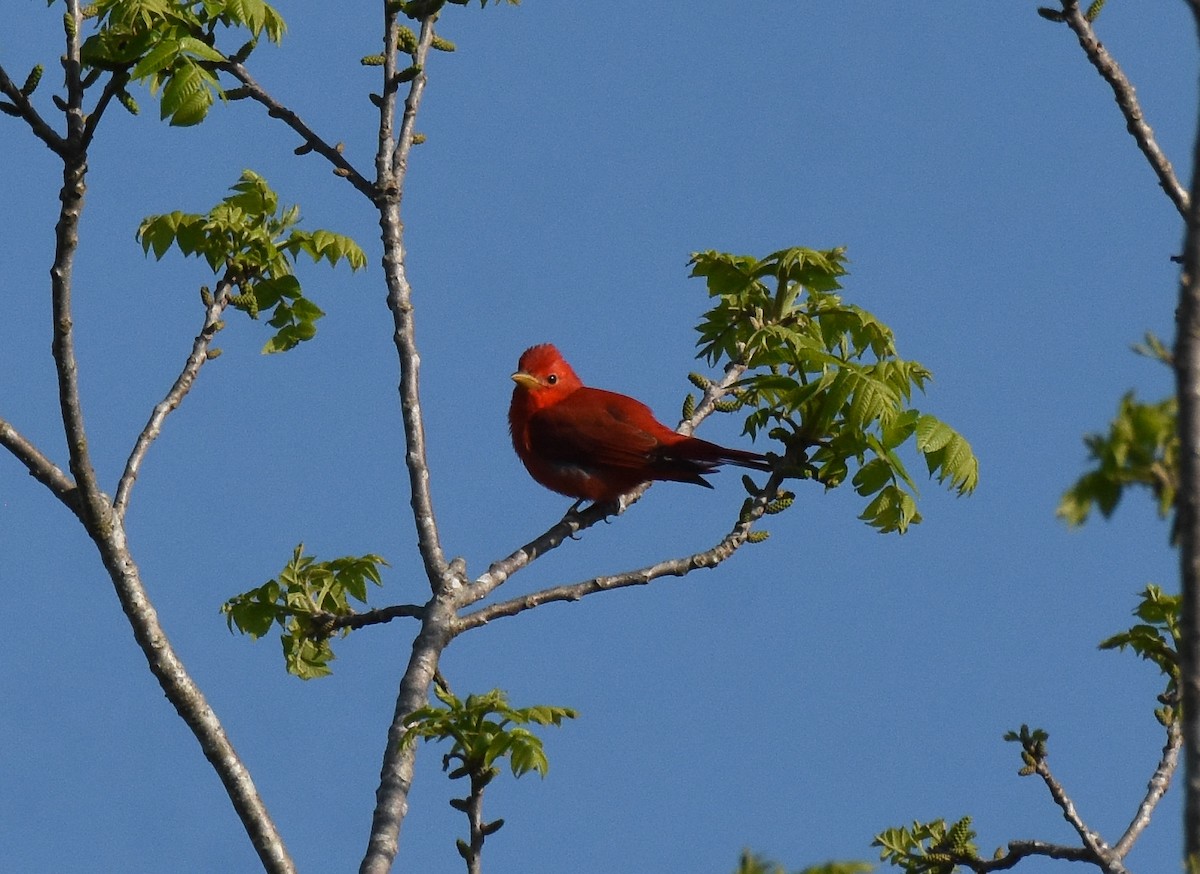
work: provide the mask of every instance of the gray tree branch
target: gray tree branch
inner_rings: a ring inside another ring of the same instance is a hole
[[[1167,738],[1159,762],[1148,783],[1147,792],[1143,798],[1129,826],[1113,848],[1113,853],[1119,858],[1123,859],[1149,823],[1155,809],[1167,791],[1177,766],[1180,749],[1182,745],[1182,736],[1178,716],[1166,726]]]
[[[180,405],[194,383],[201,368],[207,360],[211,342],[220,328],[221,317],[228,304],[232,284],[228,271],[213,292],[211,302],[206,307],[205,316],[200,332],[194,340],[192,350],[185,363],[181,372],[164,398],[155,406],[147,423],[138,437],[127,461],[116,491],[114,510],[118,518],[123,519],[127,509],[130,493],[136,481],[143,460],[152,443],[159,435],[166,417]]]
[[[750,509],[717,544],[709,549],[686,556],[663,561],[634,570],[614,575],[598,576],[580,582],[548,588],[522,596],[487,605],[458,618],[454,625],[454,635],[486,624],[498,618],[512,616],[547,603],[562,601],[572,602],[598,592],[646,584],[665,576],[682,577],[697,569],[714,567],[725,561],[746,542],[754,522],[761,518],[767,506],[777,497],[782,481],[781,474],[773,473],[760,494],[752,500]]]
[[[28,125],[33,133],[54,152],[63,157],[66,147],[66,141],[41,116],[28,98],[11,79],[4,67],[0,64],[0,91],[10,100],[20,116]]]
[[[301,137],[306,148],[322,156],[334,166],[336,174],[344,178],[369,199],[374,200],[376,193],[374,187],[345,157],[338,145],[332,145],[309,127],[295,112],[272,97],[252,76],[241,62],[230,60],[216,66],[241,82],[244,95],[261,104],[271,117],[280,119]]]
[[[400,365],[400,396],[413,515],[417,530],[418,546],[433,595],[424,608],[421,628],[413,644],[412,654],[401,681],[382,764],[368,846],[360,867],[361,874],[387,874],[398,851],[400,829],[407,812],[416,745],[402,743],[409,714],[426,703],[441,653],[452,638],[453,601],[463,582],[462,561],[447,563],[442,551],[433,508],[419,389],[419,366],[411,288],[406,273],[401,201],[416,119],[426,82],[425,66],[434,36],[433,16],[423,19],[413,61],[420,72],[412,79],[396,135],[398,37],[400,25],[396,3],[385,5],[383,85],[380,107],[379,145],[376,157],[376,204],[379,210],[385,280],[388,288],[387,304],[394,320],[394,338]]]
[[[1180,443],[1180,488],[1176,500],[1176,520],[1180,551],[1182,598],[1180,657],[1181,664],[1182,728],[1184,767],[1184,814],[1185,868],[1200,863],[1200,127],[1199,123],[1193,148],[1192,178],[1189,205],[1185,215],[1185,229],[1178,305],[1176,309],[1177,333],[1174,353],[1178,407],[1177,423]],[[1191,3],[1200,36],[1200,1]]]
[[[1179,181],[1170,162],[1157,143],[1152,129],[1145,119],[1133,85],[1096,36],[1093,26],[1079,7],[1078,0],[1062,0],[1063,19],[1077,36],[1080,45],[1088,59],[1111,88],[1117,104],[1126,120],[1127,128],[1158,178],[1160,186],[1185,218],[1189,210],[1189,195]]]
[[[77,497],[74,508],[98,550],[142,652],[169,701],[191,729],[222,782],[267,871],[277,874],[293,874],[295,868],[246,770],[211,708],[175,653],[157,617],[128,548],[122,520],[105,494],[100,490],[90,458],[78,384],[71,299],[74,259],[79,244],[78,229],[84,201],[89,131],[82,107],[83,91],[79,53],[82,17],[78,0],[67,0],[66,52],[63,63],[66,76],[65,112],[68,134],[62,145],[63,176],[51,279],[53,323],[52,352],[55,363],[60,408],[74,483],[8,426],[1,429],[4,445],[62,500],[69,490]]]
[[[69,476],[15,429],[10,423],[0,417],[0,444],[10,451],[26,468],[31,475],[45,486],[76,515],[80,514],[76,485]]]

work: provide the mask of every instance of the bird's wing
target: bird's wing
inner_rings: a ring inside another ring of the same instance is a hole
[[[530,446],[534,453],[548,461],[585,467],[598,466],[639,469],[646,467],[654,451],[663,445],[655,427],[670,431],[655,420],[649,408],[637,401],[625,396],[597,389],[581,388],[563,400],[539,411],[530,418],[528,427]]]

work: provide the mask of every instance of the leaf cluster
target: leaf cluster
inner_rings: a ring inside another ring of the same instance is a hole
[[[964,817],[949,827],[942,819],[924,823],[914,821],[910,827],[891,828],[877,835],[871,845],[881,847],[880,858],[912,874],[952,874],[956,866],[968,860],[978,860],[978,848],[972,843],[975,833],[971,828],[971,817]]]
[[[914,390],[923,390],[931,375],[921,364],[898,357],[892,331],[872,314],[841,299],[839,278],[846,274],[844,249],[791,248],[775,252],[763,259],[710,251],[692,254],[692,276],[703,277],[716,303],[699,324],[699,355],[715,365],[722,360],[744,364],[748,369],[735,390],[736,408],[748,410],[743,430],[753,438],[763,431],[783,443],[790,472],[834,488],[849,479],[857,492],[870,500],[860,517],[882,532],[902,532],[921,519],[916,507],[917,489],[897,450],[911,439],[931,475],[960,494],[972,492],[978,481],[978,462],[968,442],[949,425],[910,406]]]
[[[86,68],[97,71],[125,70],[133,80],[148,83],[151,93],[159,97],[161,117],[177,127],[197,124],[205,118],[216,97],[226,97],[217,77],[217,66],[228,59],[216,46],[217,29],[238,27],[249,31],[251,39],[234,55],[240,59],[247,57],[263,33],[274,43],[281,41],[286,25],[277,10],[261,0],[98,0],[90,9],[97,30],[81,45],[81,60]]]
[[[186,256],[203,257],[215,274],[224,271],[228,281],[240,291],[229,298],[232,305],[256,320],[262,311],[271,311],[267,323],[277,331],[264,346],[263,353],[285,352],[316,334],[316,322],[325,313],[305,295],[294,273],[295,258],[303,253],[315,262],[323,260],[334,266],[344,259],[354,271],[366,266],[366,255],[351,238],[327,230],[305,231],[295,227],[301,217],[298,206],[281,208],[276,194],[261,176],[246,169],[230,194],[204,215],[179,212],[145,217],[136,233],[144,251],[160,259],[174,245]]]
[[[1093,433],[1084,438],[1091,467],[1064,493],[1056,513],[1071,526],[1083,525],[1095,507],[1106,519],[1112,515],[1128,487],[1147,487],[1154,495],[1160,517],[1166,518],[1174,506],[1179,483],[1179,465],[1180,447],[1176,427],[1178,405],[1174,396],[1151,404],[1138,401],[1133,391],[1122,396],[1117,413],[1106,433]]]
[[[1045,760],[1047,756],[1048,733],[1042,729],[1038,728],[1031,729],[1023,723],[1019,730],[1006,732],[1003,738],[1006,742],[1012,742],[1021,744],[1023,767],[1017,772],[1021,776],[1029,776],[1035,773],[1039,764]]]
[[[276,623],[284,629],[281,639],[288,672],[302,679],[310,679],[330,674],[329,662],[335,658],[329,639],[328,618],[352,615],[350,600],[367,603],[367,582],[382,585],[379,568],[388,564],[379,555],[349,556],[321,562],[305,554],[303,544],[298,544],[287,564],[277,577],[252,590],[229,599],[221,608],[231,631],[236,630],[255,639],[264,637]]]
[[[408,718],[408,729],[401,743],[413,743],[418,738],[429,740],[453,739],[452,749],[443,757],[443,768],[451,779],[468,777],[485,784],[499,774],[498,762],[507,756],[513,776],[518,777],[534,770],[544,778],[549,766],[540,737],[522,726],[533,724],[560,726],[565,719],[576,719],[577,713],[571,708],[541,705],[518,709],[511,707],[504,692],[498,689],[479,695],[468,695],[464,701],[439,685],[434,692],[444,706],[429,705],[413,712]]]
[[[1160,587],[1151,584],[1146,586],[1133,613],[1141,621],[1130,628],[1104,640],[1098,645],[1102,649],[1130,649],[1144,659],[1153,662],[1168,679],[1166,695],[1172,701],[1177,691],[1180,678],[1179,650],[1182,638],[1181,625],[1182,595],[1167,595]],[[1161,723],[1168,724],[1176,715],[1172,704],[1155,712]]]

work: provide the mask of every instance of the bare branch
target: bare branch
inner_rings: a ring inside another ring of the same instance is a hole
[[[1172,777],[1176,769],[1183,738],[1177,715],[1166,727],[1167,737],[1157,768],[1149,780],[1147,791],[1132,821],[1113,849],[1113,853],[1119,858],[1124,858],[1150,821],[1152,813],[1169,788]]]
[[[44,485],[75,514],[79,514],[78,494],[75,485],[71,478],[22,435],[6,420],[0,417],[0,445],[8,449],[27,469],[32,476]]]
[[[1127,122],[1127,128],[1158,178],[1160,185],[1185,219],[1189,208],[1189,195],[1179,181],[1170,162],[1156,142],[1152,128],[1146,122],[1134,88],[1120,67],[1097,38],[1093,26],[1079,7],[1078,0],[1062,0],[1063,18],[1075,34],[1088,59],[1113,90],[1116,102]]]
[[[494,563],[472,584],[459,592],[456,606],[460,609],[484,598],[513,575],[526,567],[541,556],[611,515],[615,505],[593,505],[582,511],[570,510],[552,527],[505,558]],[[642,486],[637,493],[645,490]]]
[[[372,625],[388,623],[397,618],[424,618],[426,610],[424,606],[409,604],[400,604],[371,610],[340,615],[329,613],[318,613],[313,615],[314,633],[327,636],[343,629],[356,629]]]
[[[82,140],[85,147],[91,143],[100,120],[112,99],[122,91],[129,80],[129,70],[121,70],[114,72],[102,91],[101,95],[92,111],[87,116],[83,129]]]
[[[394,318],[394,338],[400,365],[400,394],[412,507],[419,548],[433,596],[425,606],[421,626],[401,683],[384,753],[368,845],[360,866],[360,874],[387,874],[398,852],[400,828],[407,812],[416,745],[402,743],[409,714],[427,702],[429,687],[436,674],[440,655],[453,636],[454,598],[464,583],[462,561],[445,561],[434,515],[419,393],[419,358],[416,341],[411,288],[406,275],[400,205],[416,116],[426,82],[424,67],[434,35],[432,17],[424,19],[413,62],[422,70],[411,81],[398,141],[393,139],[398,83],[396,73],[400,27],[399,4],[385,3],[384,76],[376,167],[375,203],[379,211],[388,306]]]
[[[212,296],[211,302],[207,305],[203,324],[200,332],[194,340],[192,350],[181,372],[164,398],[155,406],[147,423],[138,437],[127,461],[116,491],[114,510],[118,518],[124,518],[127,509],[130,493],[135,483],[143,460],[152,443],[159,435],[166,417],[180,405],[194,383],[201,368],[208,359],[211,342],[220,328],[221,317],[228,304],[232,286],[228,270]]]
[[[405,460],[411,489],[411,505],[418,536],[418,545],[431,587],[435,592],[454,583],[442,550],[433,507],[419,388],[420,359],[417,348],[411,286],[406,273],[403,227],[400,208],[408,154],[411,147],[416,117],[426,82],[424,68],[434,33],[432,17],[423,20],[413,63],[422,70],[411,82],[397,142],[381,141],[376,161],[381,234],[383,243],[383,267],[388,290],[387,303],[394,320],[394,340],[400,364],[400,397],[406,448]],[[398,27],[395,11],[389,11],[386,33],[389,49],[385,54],[384,71],[394,70]],[[391,130],[391,121],[383,119],[380,130]],[[383,108],[396,106],[384,96]],[[396,85],[385,81],[385,92]]]
[[[1200,856],[1200,132],[1198,128],[1193,146],[1190,208],[1186,216],[1182,267],[1176,316],[1177,328],[1174,356],[1178,413],[1180,489],[1177,496],[1176,521],[1179,543],[1182,599],[1180,654],[1180,677],[1184,770],[1184,810],[1183,823],[1185,864],[1193,864]],[[1191,5],[1200,30],[1200,2],[1192,0]]]
[[[777,497],[783,477],[777,473],[771,475],[761,494],[752,500],[750,509],[718,543],[710,549],[687,556],[663,561],[638,569],[611,576],[600,576],[572,584],[553,587],[485,606],[459,618],[454,625],[455,634],[484,625],[497,618],[513,616],[546,603],[561,601],[576,601],[592,593],[646,584],[665,576],[681,577],[701,568],[712,568],[725,561],[747,540],[754,522],[762,516],[767,505]]]
[[[63,61],[67,82],[67,111],[68,135],[62,151],[63,165],[63,182],[59,197],[61,206],[55,229],[55,253],[51,273],[53,332],[51,345],[58,383],[59,405],[69,452],[70,468],[79,492],[79,516],[90,533],[94,534],[106,527],[110,506],[102,494],[91,462],[78,387],[71,304],[73,266],[79,243],[78,230],[83,204],[87,166],[86,148],[82,145],[83,113],[81,108],[83,89],[79,76],[79,26],[82,20],[78,0],[67,0],[68,16],[74,19],[75,27],[66,27],[67,50]]]
[[[992,872],[1011,869],[1024,859],[1033,856],[1039,856],[1068,861],[1095,862],[1093,854],[1085,847],[1074,847],[1037,841],[1010,841],[1007,846],[1007,852],[1001,858],[986,860],[975,857],[959,856],[954,859],[957,865],[969,868],[977,874],[988,874]]]
[[[102,536],[93,536],[139,647],[165,695],[193,733],[221,781],[266,870],[275,874],[295,874],[295,868],[282,839],[260,797],[251,776],[226,735],[223,726],[175,652],[150,601],[136,564],[128,550],[122,523],[114,519]]]
[[[430,600],[425,606],[421,629],[413,643],[412,654],[401,682],[392,722],[389,728],[367,850],[360,865],[360,874],[388,874],[398,851],[400,828],[408,809],[408,794],[412,783],[416,744],[403,743],[409,714],[427,703],[429,687],[437,674],[440,655],[452,638],[453,611],[446,593]]]
[[[295,112],[272,97],[251,75],[244,65],[237,61],[229,60],[216,66],[241,82],[247,96],[264,106],[271,117],[280,119],[303,139],[305,146],[328,160],[334,166],[336,174],[346,179],[359,191],[371,200],[375,199],[376,191],[373,185],[350,163],[337,146],[332,146],[323,138],[312,130]]]
[[[58,155],[63,156],[66,149],[66,141],[44,120],[18,86],[13,82],[4,68],[0,64],[0,90],[15,106],[21,118],[26,121],[33,133]]]
[[[1042,778],[1055,802],[1063,812],[1063,816],[1072,826],[1081,837],[1085,849],[1091,856],[1095,864],[1106,874],[1128,874],[1120,858],[1108,847],[1099,834],[1091,830],[1078,814],[1072,800],[1051,772],[1044,758],[1039,758],[1036,763],[1036,773]]]

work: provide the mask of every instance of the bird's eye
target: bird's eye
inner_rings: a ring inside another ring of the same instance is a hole
[[[550,374],[547,378],[547,384],[552,386],[556,384],[558,380],[557,374]]]

